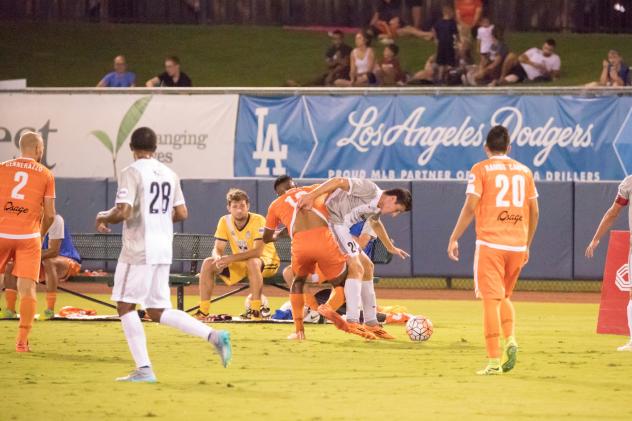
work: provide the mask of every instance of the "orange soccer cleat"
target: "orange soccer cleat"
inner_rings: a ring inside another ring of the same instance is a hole
[[[348,328],[349,328],[348,332],[362,337],[369,340],[374,340],[378,338],[374,333],[368,330],[367,330],[365,326],[359,323],[351,323],[347,322]]]
[[[349,331],[348,323],[343,319],[341,315],[336,312],[329,304],[323,304],[318,307],[318,313],[330,321],[339,329],[346,332],[350,332]]]
[[[372,326],[364,325],[364,328],[368,331],[375,335],[377,338],[382,339],[391,340],[395,339],[395,337],[391,335],[386,331],[383,329],[381,325],[377,324],[378,325]]]

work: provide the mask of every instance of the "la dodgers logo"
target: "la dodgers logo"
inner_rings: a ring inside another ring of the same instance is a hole
[[[283,165],[283,160],[287,160],[288,149],[287,145],[281,144],[278,135],[278,128],[277,124],[273,123],[268,124],[264,134],[265,117],[268,115],[269,108],[258,108],[254,111],[257,116],[257,127],[256,149],[253,153],[253,159],[260,160],[259,165],[255,170],[256,176],[270,176],[270,169],[268,166],[268,160],[274,160],[274,166],[272,169],[272,175],[277,176],[286,174],[286,169]]]

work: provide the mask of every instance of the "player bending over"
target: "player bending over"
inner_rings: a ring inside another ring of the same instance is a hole
[[[227,195],[227,209],[229,213],[219,220],[215,234],[215,242],[212,256],[204,260],[200,276],[200,308],[195,317],[205,320],[209,314],[211,297],[215,281],[215,276],[219,276],[228,286],[232,285],[248,277],[252,298],[250,307],[242,317],[248,319],[259,320],[270,317],[270,309],[262,304],[261,297],[263,289],[263,279],[275,275],[279,269],[280,261],[274,243],[264,244],[262,240],[265,223],[265,218],[261,215],[249,211],[250,202],[247,193],[238,189],[230,189]],[[232,255],[224,255],[227,243],[230,244]]]
[[[346,277],[345,257],[341,252],[328,226],[326,215],[327,211],[323,200],[317,201],[311,210],[301,210],[297,208],[297,202],[301,196],[306,194],[314,186],[291,189],[276,199],[269,207],[263,239],[265,243],[275,241],[277,228],[282,224],[286,228],[292,240],[292,249],[291,264],[295,276],[291,286],[290,295],[295,331],[288,339],[305,339],[303,316],[305,302],[304,297],[304,286],[307,276],[315,272],[317,264],[326,280],[334,285],[339,285]],[[348,331],[347,325],[344,320],[335,320],[337,328]]]
[[[56,295],[59,282],[64,281],[80,272],[81,260],[79,254],[73,244],[70,232],[61,215],[57,214],[43,242],[42,247],[40,276],[39,280],[46,282],[46,298],[47,306],[39,320],[51,320],[55,314]],[[17,279],[9,273],[13,266],[9,264],[5,273],[6,307],[0,317],[6,319],[17,318],[16,309],[17,292],[16,287]]]
[[[620,184],[618,188],[618,193],[612,205],[605,213],[594,235],[592,240],[585,250],[585,255],[588,259],[594,257],[594,252],[598,246],[603,235],[608,232],[615,221],[618,217],[624,207],[628,205],[632,196],[632,176],[627,176]],[[627,306],[627,318],[630,334],[630,340],[625,344],[617,348],[618,351],[627,351],[632,352],[632,289],[630,292],[630,299]],[[629,223],[632,230],[632,206],[629,210]],[[628,263],[630,268],[632,261],[632,250],[631,248]]]
[[[487,135],[485,150],[488,159],[475,164],[471,169],[466,192],[466,199],[450,239],[447,251],[450,259],[459,261],[458,241],[472,221],[476,218],[476,250],[474,260],[474,279],[477,297],[482,298],[484,309],[484,333],[489,361],[487,366],[476,374],[483,375],[492,375],[510,371],[515,366],[518,347],[515,337],[515,311],[510,298],[522,268],[529,260],[529,250],[537,227],[539,215],[537,192],[531,171],[526,166],[506,156],[511,151],[509,134],[503,126],[494,126]],[[501,326],[505,342],[501,365],[500,335]]]
[[[351,235],[350,230],[353,225],[366,220],[390,253],[404,259],[410,256],[406,252],[394,246],[381,221],[379,216],[390,214],[394,217],[412,209],[412,200],[410,192],[399,188],[383,191],[371,180],[355,178],[332,178],[299,199],[298,208],[310,209],[317,198],[326,196],[326,205],[329,215],[330,226],[343,253],[347,256],[348,274],[344,287],[347,311],[347,322],[351,330],[372,339],[394,339],[380,325],[377,320],[377,306],[373,280],[374,266],[370,258],[365,254]],[[330,319],[339,317],[334,310],[323,307],[323,315]],[[364,326],[360,324],[360,307],[364,310]]]
[[[12,273],[17,279],[17,289],[20,299],[20,311],[16,352],[29,352],[29,336],[36,310],[36,284],[40,274],[42,237],[49,229],[55,217],[55,182],[53,174],[40,162],[44,152],[44,143],[41,136],[34,132],[24,132],[19,141],[20,157],[0,164],[0,200],[3,206],[0,216],[0,283],[3,283],[4,273],[8,262],[12,259],[14,263]]]
[[[221,357],[222,363],[226,368],[232,357],[229,332],[214,330],[182,311],[171,309],[169,274],[172,261],[173,223],[184,220],[189,216],[178,176],[169,168],[153,158],[157,145],[156,135],[150,128],[142,127],[132,133],[130,145],[135,162],[124,169],[120,174],[115,207],[97,214],[96,227],[98,232],[110,232],[108,225],[123,222],[122,247],[115,272],[112,300],[117,302],[117,308],[128,345],[137,367],[130,375],[116,379],[127,382],[157,382],[148,354],[144,329],[138,314],[135,310],[136,304],[142,305],[152,320],[178,329],[185,333],[202,338],[210,343]]]

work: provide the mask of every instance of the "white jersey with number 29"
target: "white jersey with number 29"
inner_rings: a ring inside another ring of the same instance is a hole
[[[136,265],[172,264],[173,225],[172,212],[174,207],[185,204],[178,176],[169,168],[155,159],[139,159],[122,171],[120,176],[116,200],[116,204],[125,203],[132,206],[132,215],[123,225],[123,246],[118,262]]]

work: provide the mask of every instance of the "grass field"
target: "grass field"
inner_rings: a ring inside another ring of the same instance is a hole
[[[597,305],[518,303],[519,364],[514,371],[501,377],[478,378],[473,372],[484,364],[479,303],[472,301],[398,301],[414,313],[427,315],[435,322],[435,334],[428,343],[410,343],[401,325],[388,328],[399,337],[396,342],[366,342],[335,330],[332,326],[307,326],[308,342],[292,344],[284,339],[291,329],[287,326],[225,324],[232,333],[234,345],[234,361],[231,367],[223,370],[207,344],[157,324],[145,324],[151,357],[160,382],[156,385],[116,384],[112,378],[128,373],[131,360],[118,322],[36,322],[32,338],[33,354],[14,354],[13,345],[16,322],[0,321],[0,355],[4,369],[0,390],[3,399],[0,420],[23,420],[188,419],[336,420],[340,419],[379,420],[429,419],[434,420],[630,420],[629,384],[632,373],[632,355],[612,352],[625,338],[594,334]],[[218,312],[240,307],[243,299],[239,296],[213,308]],[[276,307],[282,299],[274,298],[272,304]],[[61,294],[61,305],[68,298]]]
[[[29,86],[94,86],[104,74],[110,71],[113,57],[118,54],[126,54],[131,70],[136,73],[140,84],[162,71],[162,58],[168,54],[177,54],[183,62],[182,68],[192,79],[195,86],[282,86],[288,78],[304,82],[312,79],[323,71],[323,56],[329,40],[321,33],[287,31],[277,27],[122,25],[73,24],[64,25],[3,22],[0,28],[0,79],[27,78]],[[561,85],[579,85],[597,79],[607,51],[612,48],[619,49],[630,65],[632,60],[632,35],[513,33],[508,36],[509,47],[514,51],[521,52],[532,46],[541,46],[545,38],[552,36],[558,40],[558,51],[562,59],[562,78],[555,83]],[[402,66],[409,71],[419,70],[427,58],[434,50],[434,44],[409,38],[400,41]],[[352,37],[347,35],[347,42],[352,43]]]

